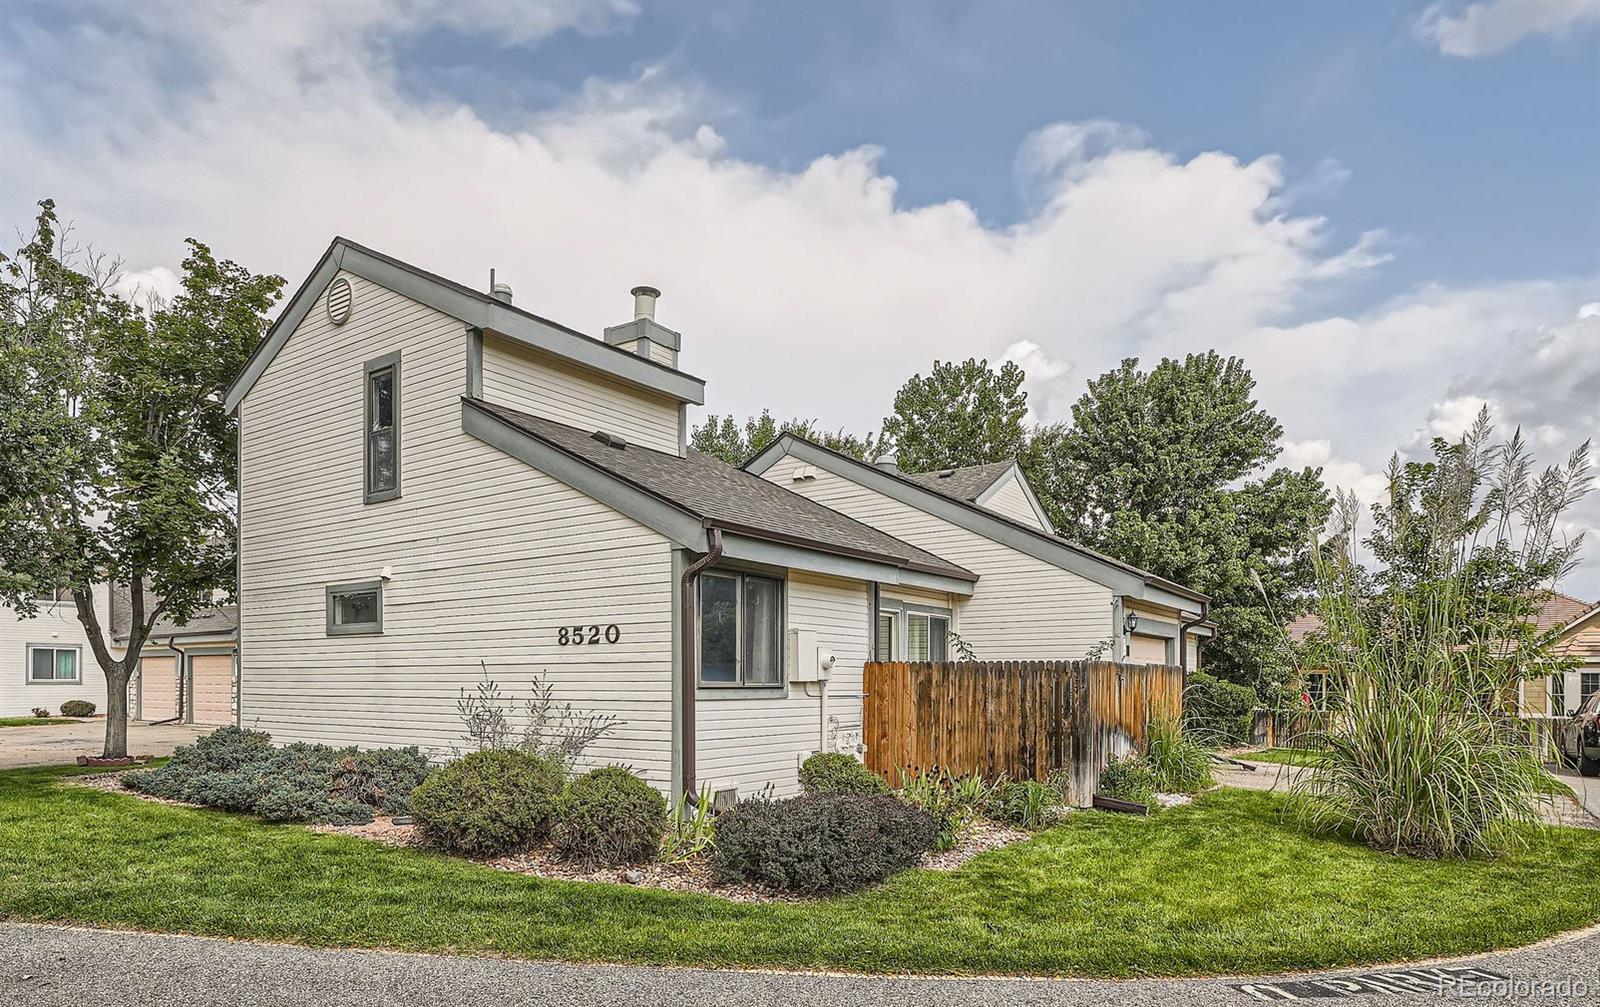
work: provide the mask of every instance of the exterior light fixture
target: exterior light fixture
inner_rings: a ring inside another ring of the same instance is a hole
[[[1124,630],[1126,634],[1132,634],[1136,629],[1138,625],[1139,619],[1138,615],[1134,613],[1128,613],[1124,620]]]

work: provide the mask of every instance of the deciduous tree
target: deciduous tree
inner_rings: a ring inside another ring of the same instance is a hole
[[[255,275],[191,238],[183,265],[182,291],[169,302],[136,303],[116,293],[116,266],[103,257],[81,254],[67,244],[52,201],[43,201],[31,236],[14,255],[0,254],[0,599],[25,617],[36,614],[36,597],[67,589],[108,686],[105,755],[126,755],[127,685],[156,621],[165,615],[180,624],[233,589],[236,548],[236,426],[221,397],[265,332],[267,311],[280,295],[281,277]],[[122,657],[115,656],[111,628],[92,604],[94,585],[115,581],[131,588],[132,625]]]

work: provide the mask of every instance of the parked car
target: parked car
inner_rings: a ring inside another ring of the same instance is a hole
[[[1563,759],[1577,766],[1582,775],[1592,777],[1600,775],[1600,691],[1588,697],[1573,715],[1559,724],[1557,742]]]

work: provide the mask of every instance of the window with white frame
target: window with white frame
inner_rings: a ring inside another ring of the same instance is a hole
[[[880,611],[877,618],[876,657],[877,662],[889,662],[894,661],[896,632],[896,614],[892,612],[884,612]]]
[[[704,572],[699,579],[700,685],[708,687],[736,687],[775,688],[783,685],[783,581],[772,578],[733,572]]]
[[[62,647],[46,645],[28,645],[27,650],[27,681],[31,684],[50,684],[77,683],[81,681],[79,648],[73,647]]]
[[[1564,716],[1566,712],[1565,705],[1565,673],[1557,673],[1550,676],[1549,684],[1550,706],[1549,713],[1553,716]]]
[[[1580,692],[1579,707],[1600,690],[1600,672],[1584,671],[1580,677]]]
[[[365,502],[372,503],[400,497],[400,433],[401,409],[400,354],[396,352],[365,363],[365,434],[364,455],[365,477]]]
[[[380,580],[331,586],[326,589],[326,630],[328,636],[382,634],[383,609],[383,585]]]

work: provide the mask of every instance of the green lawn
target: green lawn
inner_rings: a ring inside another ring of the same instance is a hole
[[[1313,750],[1286,748],[1272,748],[1253,752],[1238,753],[1235,757],[1245,761],[1262,762],[1300,766],[1311,765],[1317,754]]]
[[[753,905],[623,886],[557,882],[500,872],[456,859],[219,813],[155,804],[124,795],[54,785],[69,769],[0,772],[0,915],[12,918],[335,945],[501,954],[571,960],[936,973],[1020,973],[1104,976],[1269,972],[1472,952],[1519,944],[1600,920],[1600,875],[1573,866],[1600,860],[1600,832],[1559,829],[1536,835],[1530,848],[1493,862],[1432,862],[1385,856],[1341,839],[1308,837],[1280,818],[1276,796],[1226,789],[1147,819],[1085,811],[1025,844],[986,854],[956,873],[905,872],[875,890],[813,904]]]
[[[0,728],[78,723],[80,721],[74,718],[19,716],[17,717],[0,717]]]

